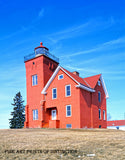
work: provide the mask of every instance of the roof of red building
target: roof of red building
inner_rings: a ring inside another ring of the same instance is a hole
[[[99,75],[95,75],[90,77],[84,78],[84,79],[90,87],[94,89],[101,75],[102,74],[97,74]]]
[[[45,48],[46,50],[50,50],[46,47],[42,45],[44,44],[41,42],[40,41],[40,46],[36,47],[35,50],[39,48]]]
[[[67,73],[80,83],[90,88],[93,88],[94,89],[101,75],[101,74],[96,75],[84,78],[78,76],[67,70],[63,68]]]
[[[67,70],[63,68],[67,73],[77,81],[83,85],[87,86],[87,87],[91,88],[84,80],[84,79],[78,76]]]
[[[91,92],[95,92],[95,90],[94,90],[97,83],[100,78],[102,85],[105,92],[106,98],[108,98],[108,93],[103,79],[101,74],[85,78],[82,78],[77,75],[76,75],[69,71],[65,69],[60,66],[59,65],[47,83],[42,92],[42,94],[46,94],[46,91],[49,86],[59,71],[60,69],[67,74],[70,78],[74,80],[78,85],[76,85],[76,87],[84,89]]]
[[[121,126],[125,125],[125,120],[115,120],[111,121],[107,121],[107,126]]]

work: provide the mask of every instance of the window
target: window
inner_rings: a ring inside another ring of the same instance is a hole
[[[98,101],[101,102],[101,94],[99,90],[98,95]]]
[[[62,74],[58,76],[58,80],[63,79],[63,74]]]
[[[101,83],[100,80],[98,80],[98,84],[100,87]]]
[[[71,115],[71,105],[67,105],[66,108],[66,117],[70,117]]]
[[[52,99],[56,99],[57,97],[57,88],[53,88],[52,91]]]
[[[38,120],[38,110],[36,109],[37,110],[33,110],[33,120]]]
[[[99,109],[99,119],[101,119],[101,109]]]
[[[71,96],[71,86],[70,85],[66,85],[66,89],[65,87],[66,93],[66,97]]]
[[[38,74],[32,76],[32,86],[39,84],[38,83],[37,75]]]
[[[103,110],[103,120],[105,120],[105,110]]]
[[[66,124],[66,128],[72,128],[72,124]]]

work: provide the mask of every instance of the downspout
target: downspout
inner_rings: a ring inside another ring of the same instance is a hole
[[[42,111],[41,118],[41,127],[43,127],[44,117],[45,106],[46,98],[46,94],[43,94],[43,99],[41,101],[41,113]]]
[[[91,128],[93,128],[93,114],[92,101],[92,93],[90,93],[91,95]]]

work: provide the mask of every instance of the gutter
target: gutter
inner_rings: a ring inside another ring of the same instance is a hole
[[[90,92],[95,92],[95,90],[91,88],[89,88],[80,84],[75,86],[78,88],[80,88]]]

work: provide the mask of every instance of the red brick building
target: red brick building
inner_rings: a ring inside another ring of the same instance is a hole
[[[41,46],[35,48],[35,54],[24,57],[25,64],[26,70],[26,76],[27,98],[27,104],[25,108],[25,114],[26,114],[24,127],[27,128],[47,128],[45,127],[52,128],[107,128],[107,120],[106,99],[108,98],[108,94],[103,78],[101,74],[85,78],[81,78],[78,72],[70,72],[59,65],[59,59],[49,53],[48,48],[44,47],[41,42]]]
[[[113,120],[111,121],[107,121],[107,128],[112,129],[116,129],[125,130],[125,120]]]

